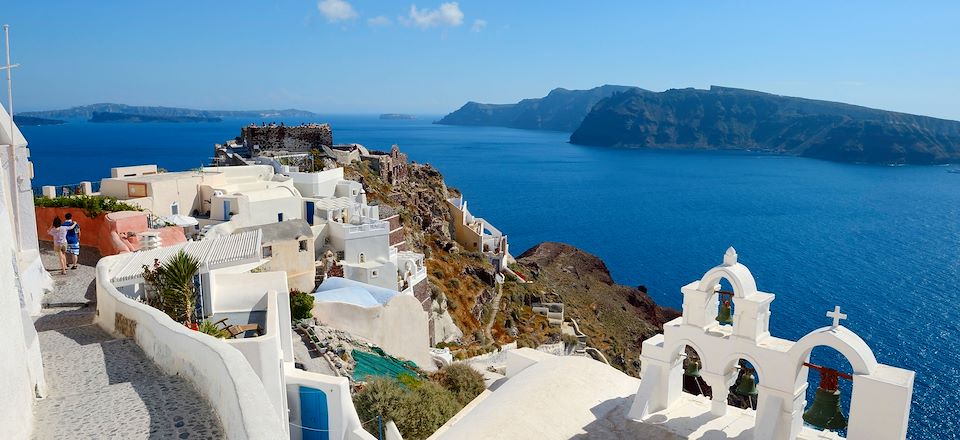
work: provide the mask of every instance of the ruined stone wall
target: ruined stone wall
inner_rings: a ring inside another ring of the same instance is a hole
[[[252,125],[243,127],[238,142],[245,142],[251,146],[259,144],[261,151],[309,152],[313,149],[319,149],[323,146],[333,145],[332,130],[329,124],[305,124],[297,126],[272,125],[258,126]]]
[[[399,151],[398,145],[393,145],[391,149],[390,153],[380,152],[373,152],[369,155],[363,156],[363,160],[368,162],[372,170],[378,173],[382,180],[392,185],[406,181],[407,177],[407,167],[408,155]]]

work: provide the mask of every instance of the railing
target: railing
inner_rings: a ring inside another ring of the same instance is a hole
[[[344,225],[344,229],[347,234],[351,234],[363,232],[378,231],[389,231],[389,226],[387,222],[380,221],[373,223],[368,223],[357,225]]]
[[[56,194],[59,196],[84,195],[82,182],[80,183],[73,183],[54,185],[32,186],[32,191],[35,196],[43,196],[43,186],[52,186],[57,189]],[[97,193],[100,191],[101,181],[90,181],[91,187],[91,193]]]

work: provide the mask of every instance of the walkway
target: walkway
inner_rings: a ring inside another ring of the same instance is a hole
[[[213,411],[185,379],[165,374],[148,358],[132,339],[115,339],[92,323],[96,310],[93,283],[94,267],[84,265],[61,276],[58,269],[51,271],[57,291],[48,294],[42,314],[35,322],[39,337],[49,394],[35,405],[34,439],[91,439],[95,438],[126,439],[168,438],[193,439],[223,439],[222,430]],[[48,253],[43,254],[44,267],[56,268],[56,260]]]

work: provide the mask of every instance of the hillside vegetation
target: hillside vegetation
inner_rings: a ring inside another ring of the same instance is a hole
[[[506,343],[517,342],[519,346],[533,347],[564,340],[558,327],[550,327],[546,318],[533,312],[531,305],[537,302],[565,302],[567,316],[575,318],[588,339],[588,344],[602,351],[614,366],[630,374],[638,375],[638,358],[642,340],[659,332],[663,322],[678,316],[676,311],[657,306],[643,290],[615,284],[604,263],[598,258],[574,247],[560,243],[542,243],[522,254],[514,268],[531,282],[523,282],[508,276],[499,293],[495,287],[493,267],[481,253],[463,251],[451,236],[450,213],[445,200],[459,195],[459,191],[446,185],[441,174],[429,165],[409,163],[407,182],[391,186],[360,161],[346,168],[346,177],[363,183],[369,199],[392,207],[398,212],[405,227],[406,241],[412,250],[425,253],[434,313],[448,313],[464,335],[461,340],[447,344],[458,358],[470,357],[493,350]]]

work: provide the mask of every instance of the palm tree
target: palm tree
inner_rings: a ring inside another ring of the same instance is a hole
[[[195,258],[181,250],[161,266],[160,273],[161,280],[159,293],[162,298],[162,310],[175,320],[189,325],[193,320],[195,299],[194,278],[199,269],[199,263]]]

